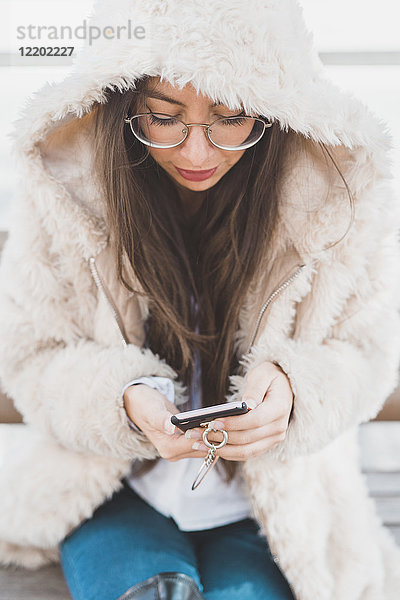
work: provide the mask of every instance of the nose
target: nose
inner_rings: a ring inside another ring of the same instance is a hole
[[[208,138],[206,128],[198,125],[189,126],[189,132],[188,136],[179,148],[181,156],[184,157],[186,165],[194,170],[199,170],[213,167],[213,155],[217,149],[210,141]]]

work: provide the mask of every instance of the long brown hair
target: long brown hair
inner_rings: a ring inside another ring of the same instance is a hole
[[[194,352],[198,350],[201,362],[201,380],[202,406],[209,406],[224,402],[228,393],[230,375],[236,373],[239,365],[234,350],[235,334],[238,328],[239,314],[247,291],[267,251],[278,217],[278,183],[286,142],[290,132],[285,132],[275,122],[256,145],[246,150],[240,160],[206,193],[192,228],[185,222],[177,188],[171,179],[152,157],[145,146],[134,137],[123,119],[128,113],[136,114],[144,103],[147,77],[138,81],[133,91],[106,91],[106,103],[97,105],[95,112],[95,142],[96,164],[106,202],[108,223],[114,240],[118,277],[128,290],[133,291],[122,257],[124,252],[148,299],[150,312],[147,327],[148,346],[175,369],[183,383],[189,386],[192,377]],[[229,479],[234,476],[236,463],[222,460]],[[192,295],[199,308],[198,329],[197,333]]]

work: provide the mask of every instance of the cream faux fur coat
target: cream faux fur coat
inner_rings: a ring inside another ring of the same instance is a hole
[[[129,429],[120,396],[121,387],[132,378],[143,375],[177,376],[151,349],[142,350],[144,321],[148,313],[147,302],[127,293],[117,282],[102,198],[92,164],[92,106],[105,100],[106,88],[128,90],[142,74],[159,75],[177,86],[190,83],[213,99],[260,113],[297,133],[281,174],[279,223],[271,253],[247,294],[237,334],[237,352],[243,357],[244,375],[231,376],[231,399],[240,399],[248,369],[263,360],[278,361],[287,372],[296,396],[293,416],[284,441],[263,455],[241,464],[254,513],[297,600],[396,600],[400,589],[400,551],[377,517],[359,466],[357,425],[374,417],[396,385],[400,355],[398,206],[389,189],[388,153],[390,142],[382,124],[363,105],[325,80],[297,5],[293,0],[253,0],[244,7],[242,0],[120,0],[116,3],[98,2],[91,23],[103,26],[124,25],[128,18],[146,29],[145,39],[102,39],[83,50],[72,75],[59,85],[45,85],[28,104],[14,130],[14,147],[20,166],[21,187],[0,268],[0,375],[3,388],[13,398],[26,423],[25,443],[13,449],[0,473],[0,562],[35,567],[58,559],[58,543],[120,487],[133,459],[155,457],[156,449]],[[355,221],[347,236],[338,245],[329,247],[345,233],[352,213],[344,183],[321,152],[320,142],[328,145],[354,195]],[[184,399],[184,388],[175,380],[178,403]]]

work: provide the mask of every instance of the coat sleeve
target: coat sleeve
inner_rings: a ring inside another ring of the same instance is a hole
[[[79,293],[66,275],[66,263],[61,252],[52,251],[53,238],[38,224],[40,220],[31,209],[22,211],[14,222],[4,248],[0,268],[0,379],[3,390],[13,399],[25,422],[57,439],[64,446],[75,451],[125,459],[157,457],[157,451],[144,435],[131,430],[127,421],[121,390],[126,382],[140,376],[162,376],[176,379],[176,373],[161,359],[150,351],[131,344],[116,347],[102,345],[90,336],[97,300],[97,291],[82,274]],[[178,381],[174,381],[176,396],[183,394],[183,387]],[[76,317],[83,303],[87,304],[86,313],[83,318]],[[57,240],[56,249],[62,248]],[[79,269],[86,262],[82,259]]]
[[[244,359],[246,370],[266,360],[279,363],[288,377],[295,395],[292,415],[284,440],[270,450],[268,455],[283,460],[319,451],[347,430],[375,417],[398,382],[400,354],[400,258],[398,209],[393,199],[382,205],[382,210],[373,209],[374,219],[369,214],[348,239],[342,257],[342,263],[335,265],[337,276],[330,284],[329,264],[321,267],[325,269],[324,286],[351,282],[337,315],[320,340],[317,326],[305,336],[282,337],[271,336],[267,326],[258,343]],[[323,294],[312,304],[314,311],[323,310],[327,315],[340,297],[336,287],[328,292],[330,308],[324,306]],[[235,381],[234,386],[242,388],[244,382]]]

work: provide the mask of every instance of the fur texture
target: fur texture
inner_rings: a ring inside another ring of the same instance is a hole
[[[286,438],[266,454],[246,461],[242,467],[254,513],[297,600],[396,600],[400,586],[400,552],[378,518],[360,470],[357,439],[357,424],[374,417],[396,385],[400,355],[398,205],[389,188],[388,153],[390,142],[382,124],[362,104],[325,80],[297,4],[291,0],[254,0],[243,9],[242,1],[119,0],[116,4],[97,2],[92,24],[123,25],[128,18],[146,27],[146,40],[103,40],[84,50],[73,74],[60,84],[44,86],[27,105],[13,132],[14,146],[21,168],[21,188],[0,268],[0,375],[3,388],[14,400],[26,423],[17,450],[12,445],[0,474],[0,562],[34,568],[58,559],[57,545],[121,485],[133,459],[155,457],[155,447],[128,428],[119,392],[125,382],[142,374],[173,377],[178,403],[185,399],[185,391],[172,369],[149,350],[140,349],[147,303],[125,293],[116,280],[102,198],[92,172],[91,108],[94,102],[104,102],[106,88],[129,89],[143,74],[156,75],[181,87],[189,82],[213,99],[262,114],[299,134],[288,155],[281,175],[280,216],[272,252],[262,269],[264,276],[249,289],[237,334],[237,350],[242,356],[244,376],[231,376],[231,399],[241,398],[247,370],[264,360],[278,361],[287,373],[297,398]],[[355,197],[355,221],[348,236],[337,246],[326,248],[344,234],[351,214],[344,184],[322,158],[318,142],[328,143]],[[113,317],[92,278],[88,261],[92,257],[117,307],[130,343],[123,347]],[[247,352],[257,315],[266,298],[301,264],[304,270],[268,306],[252,348]]]

